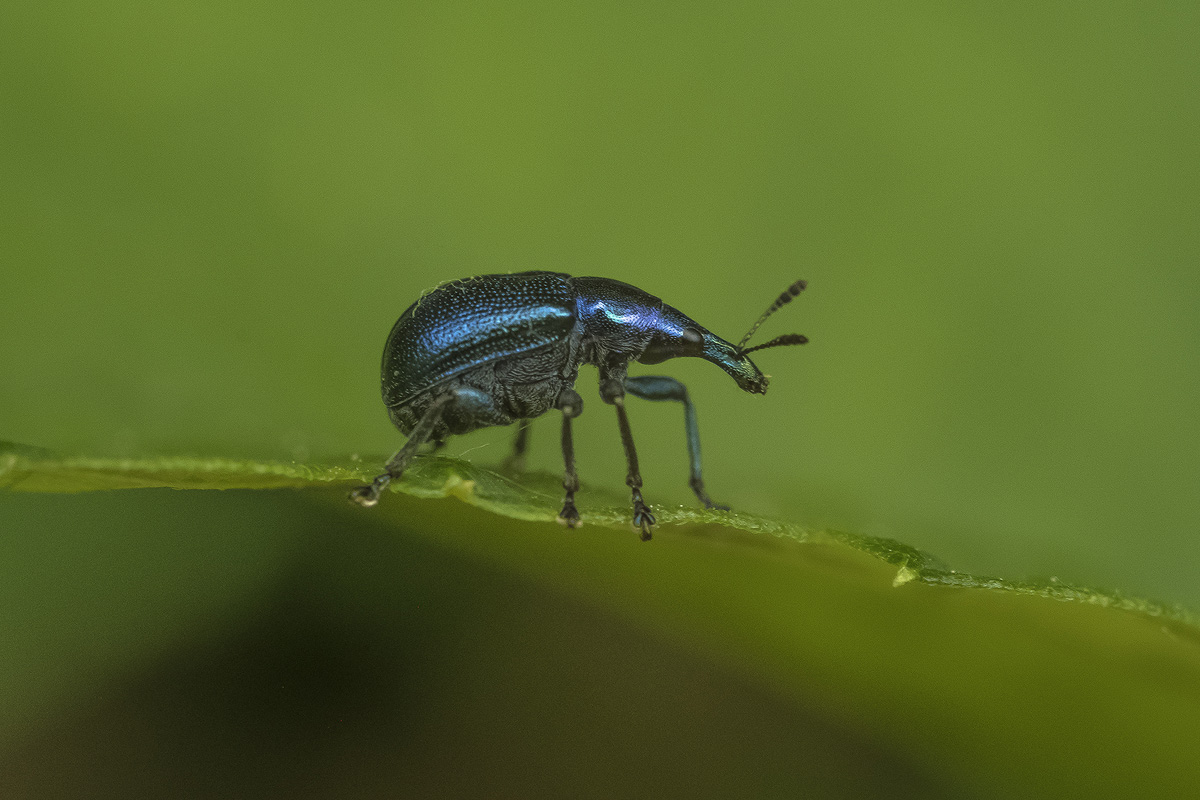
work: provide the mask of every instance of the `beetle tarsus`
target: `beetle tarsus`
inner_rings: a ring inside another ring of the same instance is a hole
[[[381,494],[390,481],[390,476],[384,474],[379,476],[370,484],[356,488],[349,495],[349,499],[366,508],[375,506],[378,502]]]
[[[633,507],[633,526],[635,530],[640,530],[640,540],[649,541],[652,537],[651,530],[656,523],[656,519],[651,509],[643,500],[640,490],[636,487],[632,489],[633,495],[632,501]]]
[[[568,498],[564,500],[564,504],[557,517],[557,522],[570,529],[579,528],[582,523],[579,513],[572,498],[568,496]]]
[[[729,511],[731,507],[714,502],[706,491],[702,480],[698,475],[689,481],[690,485],[697,497],[707,510]]]

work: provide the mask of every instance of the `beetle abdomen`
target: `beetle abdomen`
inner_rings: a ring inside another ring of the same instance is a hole
[[[447,379],[471,369],[550,345],[566,337],[575,325],[575,296],[566,274],[546,272],[527,272],[508,275],[487,275],[455,281],[432,290],[407,309],[394,326],[385,346],[382,367],[382,396],[389,409],[406,403],[422,392]]]

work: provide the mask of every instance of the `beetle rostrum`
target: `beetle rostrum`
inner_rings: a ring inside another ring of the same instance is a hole
[[[423,445],[442,446],[448,436],[519,421],[511,464],[523,464],[529,421],[554,408],[561,412],[565,499],[557,521],[571,528],[581,525],[574,498],[579,488],[572,437],[572,420],[583,412],[583,400],[574,388],[580,364],[598,367],[600,398],[614,407],[628,466],[626,482],[632,492],[632,526],[648,541],[656,519],[643,497],[638,460],[624,401],[627,394],[648,400],[681,402],[684,409],[691,487],[706,508],[729,510],[713,502],[704,488],[696,410],[683,384],[667,376],[627,376],[629,361],[652,365],[677,357],[698,357],[720,366],[745,392],[765,394],[769,380],[748,357],[753,351],[808,342],[801,334],[788,334],[753,347],[745,347],[762,322],[806,288],[806,281],[796,281],[775,300],[736,346],[717,336],[675,308],[643,290],[617,280],[535,271],[481,276],[449,282],[423,295],[402,314],[388,337],[382,360],[382,395],[391,420],[409,439],[372,482],[353,491],[349,498],[366,507],[375,505],[390,482],[399,478]]]

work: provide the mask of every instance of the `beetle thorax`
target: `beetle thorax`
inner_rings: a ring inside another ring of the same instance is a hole
[[[659,324],[663,304],[661,300],[631,286],[613,281],[600,282],[596,279],[577,279],[577,329],[581,335],[579,357],[582,363],[611,365],[636,359],[645,349],[652,339]]]

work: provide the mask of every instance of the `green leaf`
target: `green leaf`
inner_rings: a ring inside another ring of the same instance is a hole
[[[333,484],[356,485],[369,481],[379,469],[357,462],[312,465],[288,462],[191,457],[120,459],[55,456],[47,450],[0,441],[0,488],[31,492],[75,492],[136,488],[214,489],[259,489],[315,487]],[[1115,608],[1170,620],[1200,630],[1200,617],[1180,604],[1166,604],[1113,591],[1065,584],[1058,581],[1015,581],[952,570],[933,555],[888,538],[864,536],[835,530],[816,530],[739,511],[722,512],[678,506],[655,511],[661,525],[713,525],[744,533],[760,534],[803,542],[836,543],[870,555],[897,568],[892,584],[897,587],[912,581],[941,586],[1004,591]],[[468,462],[440,456],[418,458],[392,489],[421,498],[454,498],[520,521],[554,521],[561,496],[556,477],[531,473],[518,481]],[[629,511],[612,493],[588,488],[585,493],[594,503],[588,507],[586,523],[611,528],[629,527]],[[601,498],[606,504],[595,508],[594,502]]]

